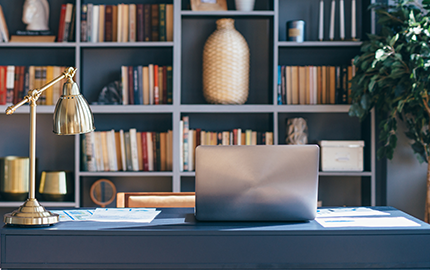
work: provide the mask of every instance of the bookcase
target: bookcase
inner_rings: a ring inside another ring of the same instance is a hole
[[[273,132],[274,144],[285,144],[287,118],[304,117],[307,121],[309,132],[309,142],[315,143],[319,140],[364,140],[364,172],[320,172],[319,198],[324,206],[356,205],[376,205],[375,116],[373,112],[364,123],[348,116],[349,105],[277,105],[277,65],[347,65],[358,52],[362,41],[328,41],[330,1],[324,0],[325,41],[317,41],[318,27],[319,0],[256,0],[254,12],[236,12],[234,0],[227,0],[228,11],[190,11],[190,0],[123,0],[50,0],[50,28],[55,34],[58,29],[59,11],[62,3],[73,3],[76,8],[76,41],[57,43],[0,43],[0,65],[47,65],[74,66],[78,68],[76,79],[82,93],[90,103],[96,102],[101,89],[110,82],[121,79],[121,66],[145,65],[153,63],[173,66],[173,105],[91,105],[97,131],[135,128],[139,131],[173,131],[173,170],[160,172],[123,171],[119,172],[83,172],[81,165],[81,136],[56,136],[51,131],[53,106],[37,106],[37,160],[38,176],[42,170],[70,170],[74,172],[75,196],[71,202],[42,202],[43,206],[60,207],[94,206],[89,195],[90,185],[103,177],[113,181],[119,191],[194,191],[194,172],[182,172],[179,168],[179,123],[183,116],[189,116],[191,127],[217,131],[238,128]],[[125,3],[165,3],[174,5],[174,29],[173,42],[80,42],[80,9],[82,4],[118,4]],[[216,27],[215,22],[221,18],[235,18],[235,27],[247,40],[250,50],[250,84],[248,101],[243,105],[217,105],[207,104],[202,93],[202,62],[203,44]],[[2,128],[2,142],[0,146],[0,156],[15,155],[28,156],[29,108],[23,105],[13,116],[0,115],[0,124]],[[0,0],[0,4],[5,12],[9,32],[25,29],[21,19],[23,0],[10,1]],[[306,41],[302,43],[286,42],[286,21],[301,19],[306,20]],[[366,11],[370,1],[357,0],[357,37],[361,40],[370,29],[370,16]],[[19,206],[22,202],[10,202],[0,201],[1,208]],[[346,38],[350,36],[351,22],[345,20]],[[351,1],[345,0],[345,10],[350,10]],[[0,106],[0,111],[5,111],[7,106]],[[339,38],[337,28],[335,40]]]

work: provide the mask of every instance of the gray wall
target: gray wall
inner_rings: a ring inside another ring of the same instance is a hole
[[[404,134],[405,126],[400,120],[398,123],[398,144],[393,159],[387,161],[387,205],[392,206],[408,213],[423,220],[424,214],[426,187],[426,181],[427,163],[420,164],[415,156],[407,138]]]

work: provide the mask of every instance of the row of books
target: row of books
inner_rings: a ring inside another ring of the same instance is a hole
[[[172,131],[162,132],[153,132],[147,131],[143,132],[139,132],[134,128],[125,131],[121,130],[100,131],[88,133],[81,136],[82,144],[82,165],[84,171],[172,171]]]
[[[68,4],[62,4],[61,7],[60,15],[58,32],[57,39],[58,42],[65,42],[72,41],[74,40],[75,22],[75,8],[74,4],[70,3],[66,3]]]
[[[81,14],[81,41],[88,42],[131,42],[154,41],[173,41],[173,4],[129,4],[107,5],[97,5],[89,3],[82,5]]]
[[[147,66],[121,66],[122,97],[123,105],[149,105],[168,104],[172,104],[173,88],[173,73],[172,66],[159,66],[154,64],[150,64]]]
[[[27,95],[28,91],[33,89],[40,88],[48,82],[61,75],[66,68],[67,67],[55,66],[0,66],[0,105],[15,104],[22,100],[25,95]],[[63,82],[55,84],[43,92],[38,101],[38,105],[55,105],[62,93],[62,86],[65,81],[64,79]]]
[[[351,103],[349,96],[351,86],[350,81],[354,75],[354,66],[280,66],[278,68],[278,104],[302,104],[300,105],[308,104],[312,105],[319,104],[347,104]]]
[[[189,125],[189,116],[183,116],[179,124],[180,126],[180,171],[194,171],[195,157],[195,148],[200,145],[273,145],[273,132],[262,132],[249,129],[242,130],[240,127],[229,131],[206,131],[199,128],[195,129],[191,129]]]

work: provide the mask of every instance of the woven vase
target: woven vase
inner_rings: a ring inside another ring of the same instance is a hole
[[[208,103],[221,104],[243,104],[247,100],[249,88],[249,48],[247,43],[243,36],[234,28],[234,19],[220,19],[216,21],[217,28],[206,41],[203,53],[203,93],[205,98]]]

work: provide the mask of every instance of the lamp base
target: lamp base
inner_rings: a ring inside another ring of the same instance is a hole
[[[29,226],[46,226],[54,224],[59,221],[59,214],[54,214],[48,211],[42,206],[41,206],[37,200],[33,198],[29,198],[25,203],[16,210],[10,213],[4,215],[4,222],[6,225]]]

